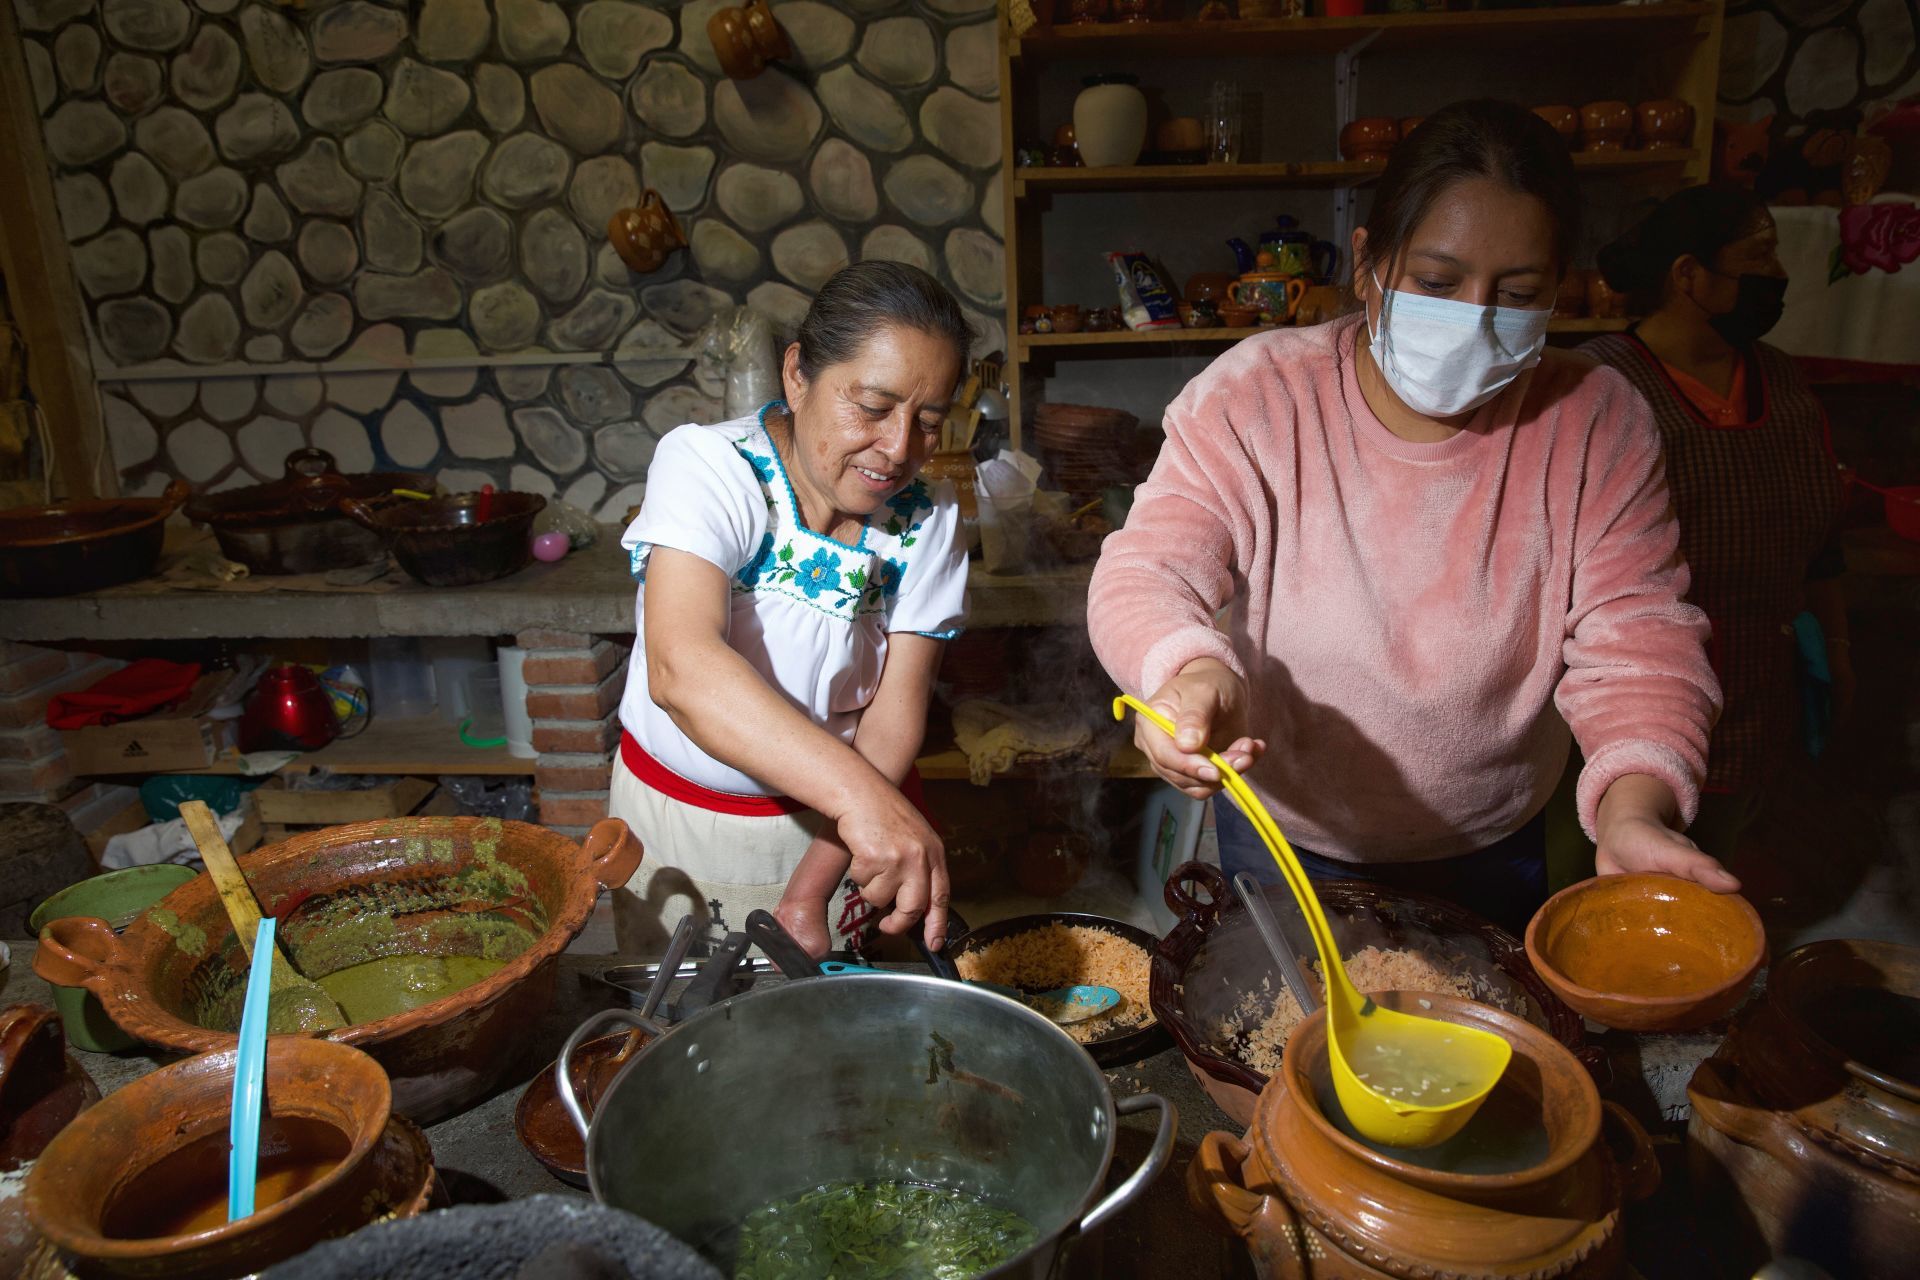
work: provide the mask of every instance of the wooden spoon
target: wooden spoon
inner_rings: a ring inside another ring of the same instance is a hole
[[[201,801],[183,801],[179,808],[250,962],[262,912],[221,832],[212,811]],[[269,1030],[277,1034],[323,1032],[350,1025],[336,1001],[322,988],[298,972],[275,941],[272,946],[269,1017]]]

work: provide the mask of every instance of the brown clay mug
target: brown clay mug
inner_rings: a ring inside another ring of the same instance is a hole
[[[1257,307],[1241,305],[1229,302],[1218,306],[1217,313],[1223,326],[1229,328],[1251,328],[1258,322],[1260,312]]]
[[[658,270],[674,250],[685,246],[687,242],[674,216],[658,193],[650,189],[645,192],[640,207],[618,210],[609,221],[608,237],[617,254],[630,269],[643,274]]]
[[[1631,138],[1633,127],[1633,112],[1628,103],[1609,100],[1586,104],[1580,110],[1582,149],[1589,152],[1619,151],[1625,149]]]
[[[792,56],[792,47],[765,0],[752,0],[742,7],[717,9],[708,19],[707,33],[723,70],[731,79],[742,80],[757,77],[770,62]]]
[[[1627,304],[1625,295],[1615,290],[1609,285],[1600,271],[1596,270],[1590,273],[1587,284],[1587,296],[1588,314],[1594,319],[1621,319],[1627,316]]]
[[[1384,117],[1365,117],[1350,121],[1340,132],[1338,143],[1342,155],[1346,160],[1372,163],[1384,163],[1399,139],[1399,127],[1396,119]]]
[[[1580,131],[1580,115],[1573,107],[1565,105],[1544,105],[1531,108],[1534,113],[1549,124],[1566,142],[1570,149],[1577,145]]]
[[[1641,146],[1648,148],[1675,148],[1687,146],[1691,138],[1694,120],[1692,104],[1680,99],[1661,99],[1640,103],[1635,110],[1637,132]]]
[[[1072,333],[1081,331],[1083,316],[1081,307],[1076,304],[1059,304],[1051,307],[1049,313],[1054,333]]]

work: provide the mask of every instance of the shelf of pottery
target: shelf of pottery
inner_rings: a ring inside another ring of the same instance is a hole
[[[1033,422],[1032,400],[1122,405],[1138,413],[1164,401],[1225,346],[1275,324],[1316,322],[1341,310],[1347,243],[1391,150],[1430,108],[1458,99],[1491,94],[1531,104],[1568,139],[1587,190],[1591,228],[1581,261],[1649,195],[1707,179],[1723,12],[1719,1],[1463,10],[1391,0],[1395,12],[1366,13],[1363,0],[1137,0],[1013,0],[1002,41],[1003,191],[1013,423]],[[1621,302],[1590,272],[1579,272],[1562,287],[1553,329],[1566,342],[1625,325]]]

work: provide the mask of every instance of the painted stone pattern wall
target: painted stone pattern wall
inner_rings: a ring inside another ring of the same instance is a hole
[[[537,0],[312,1],[304,10],[238,0],[15,0],[61,211],[102,365],[217,365],[552,352],[618,352],[613,365],[506,366],[154,380],[102,388],[112,455],[128,491],[155,493],[174,475],[215,490],[279,477],[286,453],[307,443],[329,449],[345,471],[394,466],[432,471],[451,489],[490,483],[555,495],[611,520],[635,503],[658,437],[682,422],[719,418],[722,391],[678,351],[721,306],[750,304],[790,335],[817,286],[846,262],[871,257],[911,261],[936,273],[967,303],[985,351],[1005,344],[994,0],[792,0],[773,7],[796,47],[798,68],[735,83],[721,74],[705,25],[723,1]],[[607,218],[646,189],[660,192],[692,242],[657,274],[629,272],[604,240]]]
[[[1719,90],[1721,114],[1731,120],[1752,121],[1774,114],[1780,126],[1828,122],[1827,117],[1882,99],[1897,100],[1920,91],[1920,0],[1729,0]]]

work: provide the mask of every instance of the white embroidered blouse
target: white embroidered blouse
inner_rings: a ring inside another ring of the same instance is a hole
[[[782,460],[763,423],[776,401],[750,416],[714,425],[684,425],[664,436],[651,463],[641,511],[623,536],[635,578],[643,584],[651,548],[668,546],[719,566],[730,577],[729,645],[808,717],[849,743],[880,682],[891,632],[909,631],[944,639],[957,635],[964,619],[967,558],[952,484],[915,480],[868,519],[856,543],[841,542],[805,527]],[[675,773],[712,790],[757,796],[770,791],[757,780],[703,753],[652,700],[646,682],[644,588],[636,602],[636,640],[620,710],[622,725],[649,755]]]

